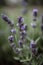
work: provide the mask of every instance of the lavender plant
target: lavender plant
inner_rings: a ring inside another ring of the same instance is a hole
[[[40,65],[41,64],[42,61],[43,63],[43,61],[39,60],[40,56],[42,59],[43,57],[41,54],[37,54],[39,53],[39,50],[37,44],[41,38],[41,36],[37,37],[34,41],[34,37],[32,40],[30,37],[29,38],[27,34],[28,28],[27,24],[24,23],[24,18],[20,16],[18,17],[18,21],[16,26],[18,27],[16,28],[14,28],[14,22],[13,22],[8,18],[9,17],[4,14],[1,15],[3,20],[10,25],[10,34],[8,38],[9,44],[13,50],[15,55],[14,56],[13,58],[16,60],[20,60],[19,61],[26,64],[27,65],[27,64],[30,65]],[[33,21],[31,24],[32,27],[35,31],[35,29],[37,26],[36,22],[37,20],[38,11],[39,10],[35,9],[33,11],[33,18],[34,16]],[[41,30],[42,34],[43,32],[43,15],[42,17]],[[17,33],[19,34],[19,39],[18,41],[16,34],[17,36]],[[19,32],[18,33],[17,30],[18,29]],[[40,63],[38,63],[39,61]],[[33,32],[33,34],[34,34],[34,33]],[[16,41],[16,42],[15,43],[15,41]],[[37,61],[38,61],[38,62],[37,63]],[[28,64],[28,62],[29,62],[29,63]]]

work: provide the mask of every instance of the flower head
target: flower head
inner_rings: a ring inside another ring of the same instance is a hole
[[[20,33],[21,36],[25,36],[27,33],[25,30],[21,32]]]
[[[8,18],[9,17],[4,14],[1,14],[3,20],[9,23],[11,23],[10,19]]]
[[[38,11],[38,9],[33,9],[33,16],[37,17]]]
[[[30,47],[31,49],[36,48],[36,44],[34,40],[33,39],[30,43]]]
[[[18,16],[18,22],[19,24],[23,23],[24,19],[23,17],[22,19],[21,15],[19,18]]]
[[[31,26],[34,28],[36,28],[37,24],[36,26],[36,23],[31,23]]]
[[[21,48],[23,45],[23,41],[21,40],[19,40],[18,43]]]
[[[23,30],[27,30],[27,25],[25,24],[20,27],[20,28],[23,32]]]
[[[8,37],[9,42],[12,43],[14,42],[14,38],[13,35],[12,35]]]
[[[11,33],[14,34],[16,33],[16,29],[11,29]]]

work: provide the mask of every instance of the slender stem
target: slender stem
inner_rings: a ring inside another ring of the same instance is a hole
[[[37,43],[40,39],[40,37],[38,37],[35,42]]]

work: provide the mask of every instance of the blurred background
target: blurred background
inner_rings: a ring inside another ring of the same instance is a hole
[[[24,4],[23,0],[0,0],[0,65],[11,65],[16,62],[14,62],[13,58],[14,54],[11,48],[10,47],[8,42],[8,37],[10,33],[9,33],[10,26],[2,20],[1,15],[3,13],[6,14],[10,19],[13,20],[15,25],[14,26],[16,27],[16,24],[17,24],[17,18],[18,18],[18,16],[23,16],[25,20],[24,21],[25,21],[25,23],[29,26],[29,30],[28,30],[28,33],[30,34],[31,31],[32,31],[31,27],[30,27],[30,22],[32,22],[32,12],[34,8],[37,8],[39,10],[39,13],[38,13],[38,22],[37,23],[39,25],[37,26],[38,28],[36,30],[38,34],[38,32],[40,32],[40,27],[38,27],[39,26],[41,25],[39,23],[41,23],[41,16],[43,12],[43,0],[25,0],[26,1],[26,4]],[[30,36],[31,38],[33,38]],[[16,64],[13,64],[16,65]],[[40,47],[40,45],[39,46]],[[8,63],[6,64],[6,63]],[[32,32],[33,33],[33,32]],[[12,64],[11,64],[12,63]],[[19,64],[18,65],[19,65]]]

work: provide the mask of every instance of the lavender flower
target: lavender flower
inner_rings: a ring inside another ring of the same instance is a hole
[[[36,44],[34,40],[33,39],[30,43],[30,47],[31,49],[36,48]]]
[[[12,43],[14,42],[14,37],[12,35],[8,37],[9,42]]]
[[[21,34],[20,39],[23,40],[24,40],[25,36],[22,36]]]
[[[30,46],[33,56],[37,54],[37,50],[35,41],[33,39],[30,43]]]
[[[25,24],[20,27],[20,28],[23,32],[23,30],[27,30],[27,25]]]
[[[37,17],[38,11],[38,9],[33,9],[33,16]]]
[[[23,17],[22,19],[21,15],[19,18],[18,16],[18,22],[19,24],[23,23],[24,19]]]
[[[1,14],[3,20],[10,24],[11,22],[9,18],[7,18],[9,17],[3,14]]]
[[[11,25],[9,26],[13,26],[14,24],[14,22],[9,19],[8,16],[7,16],[4,14],[1,15],[3,20],[7,22],[9,24]]]
[[[16,33],[16,29],[11,29],[11,33],[14,34]]]
[[[36,23],[31,23],[31,26],[34,28],[36,28]]]
[[[18,43],[21,48],[23,45],[23,41],[21,40],[19,40]]]
[[[21,36],[25,36],[27,33],[25,30],[21,32],[20,33]]]

